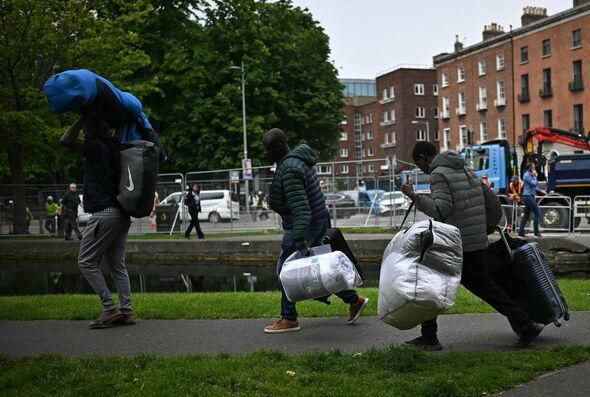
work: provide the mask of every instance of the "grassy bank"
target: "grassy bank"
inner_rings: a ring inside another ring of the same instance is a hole
[[[244,395],[280,395],[301,396],[305,395],[360,396],[478,396],[507,389],[531,380],[543,373],[590,360],[590,347],[569,346],[549,350],[533,351],[429,354],[408,349],[392,348],[381,350],[370,350],[361,354],[345,354],[337,352],[287,355],[279,352],[259,352],[241,356],[222,355],[217,357],[189,356],[166,358],[142,355],[131,357],[96,357],[72,359],[55,356],[15,359],[0,355],[0,389],[5,396],[57,395],[64,396],[95,395],[128,395],[132,396],[173,395],[217,396]]]
[[[244,318],[273,318],[279,315],[280,297],[279,292],[261,292],[257,293],[241,292],[235,293],[224,293],[133,293],[133,301],[136,317],[146,319],[221,319]],[[94,318],[100,310],[100,305],[97,297],[93,295],[43,295],[39,296],[16,296],[0,297],[0,320],[44,320],[48,319],[63,320],[69,319],[77,320]],[[590,280],[574,279],[561,279],[559,283],[571,310],[586,311],[590,310]],[[299,314],[303,317],[347,316],[348,307],[334,295],[330,306],[314,301],[299,302],[298,307]],[[461,287],[456,305],[447,313],[455,314],[464,313],[486,313],[495,311],[482,301]],[[377,303],[377,288],[366,288],[358,290],[361,294],[370,298],[370,302],[365,312],[366,315],[376,315]]]

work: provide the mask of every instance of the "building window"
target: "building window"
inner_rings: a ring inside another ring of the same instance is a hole
[[[487,87],[484,85],[480,86],[479,87],[479,93],[478,110],[482,110],[487,109]]]
[[[520,63],[527,63],[528,61],[528,46],[525,46],[520,48]]]
[[[486,74],[486,61],[484,60],[479,60],[478,63],[478,72],[479,76],[482,76]]]
[[[383,89],[383,95],[382,99],[384,100],[388,99],[388,91],[385,87],[385,89]]]
[[[458,103],[457,114],[460,115],[464,115],[466,112],[466,106],[465,93],[463,92],[459,92],[458,95]]]
[[[348,133],[346,132],[341,132],[340,135],[340,141],[347,141],[348,139]]]
[[[368,131],[366,134],[366,138],[367,140],[371,140],[375,137],[374,136],[372,131]]]
[[[551,127],[553,126],[552,121],[552,110],[545,110],[543,113],[544,127]]]
[[[438,96],[438,86],[439,85],[435,84],[433,86],[433,94],[434,96]]]
[[[345,115],[342,121],[341,120],[341,125],[347,125],[347,119]]]
[[[468,145],[467,138],[467,127],[464,125],[460,126],[459,129],[460,143],[460,147],[463,148]]]
[[[425,93],[425,89],[424,84],[414,84],[414,91],[415,95],[424,95]]]
[[[445,118],[449,118],[450,116],[450,101],[449,97],[443,97],[442,105],[443,103],[442,110],[442,117]]]
[[[317,168],[317,174],[320,175],[331,174],[332,172],[332,167],[329,165],[319,165]]]
[[[531,100],[530,99],[529,90],[529,78],[528,74],[526,74],[521,76],[521,91],[519,95],[518,96],[518,100],[522,102]]]
[[[349,166],[347,165],[341,165],[341,173],[344,174],[348,174],[349,172]]]
[[[501,139],[506,139],[506,120],[503,118],[499,118],[498,121],[498,138]]]
[[[437,129],[435,129],[434,134],[434,139],[435,141],[439,141],[439,130]]]
[[[390,98],[395,98],[395,90],[393,86],[391,86],[390,89]]]
[[[583,105],[581,104],[576,104],[578,105],[574,105],[574,132],[576,132],[582,134],[584,133],[583,116]]]
[[[425,118],[425,108],[423,107],[417,107],[416,110],[416,118]]]
[[[370,147],[367,150],[367,156],[370,157],[374,156],[375,152],[374,154],[374,149]]]
[[[395,111],[396,110],[392,109],[390,114],[391,118],[390,116],[390,121],[395,122],[396,120],[396,116]]]
[[[446,128],[443,130],[444,146],[444,150],[446,151],[450,149],[451,145],[451,133],[450,128]]]
[[[570,90],[573,91],[579,91],[583,89],[582,72],[582,60],[578,60],[573,62],[572,67],[572,75],[573,79],[570,83]]]
[[[457,81],[460,82],[464,82],[465,80],[465,70],[463,66],[459,66],[457,70]]]
[[[505,106],[506,102],[505,95],[505,84],[503,80],[499,80],[501,81],[497,81],[497,96],[496,105],[499,106]]]
[[[433,108],[432,107],[433,116],[436,120],[437,119],[439,118],[439,114],[438,109],[437,107]]]
[[[572,32],[572,48],[578,48],[582,46],[582,34],[581,29],[577,29]]]
[[[361,141],[365,141],[365,133],[362,133],[361,136]]]
[[[383,122],[388,122],[389,120],[389,111],[388,113],[387,111],[383,113]]]
[[[496,67],[497,71],[504,70],[505,65],[504,54],[502,53],[498,53],[496,56]]]
[[[441,76],[441,83],[442,87],[448,87],[449,85],[449,79],[448,72],[443,72]]]
[[[369,165],[368,166],[368,172],[371,173],[375,172],[375,165],[371,164]]]
[[[341,148],[340,151],[340,157],[348,157],[348,149],[346,148]]]
[[[480,121],[480,138],[481,142],[486,142],[488,139],[488,134],[487,123],[486,121],[482,121],[481,123]]]
[[[523,134],[530,129],[530,115],[528,114],[523,114],[521,118],[522,122],[522,130]]]
[[[426,132],[423,130],[417,130],[416,133],[416,141],[426,141]]]
[[[551,68],[545,68],[547,69],[543,69],[543,86],[541,90],[541,96],[544,97],[548,97],[552,95]]]
[[[542,45],[542,55],[543,57],[547,57],[551,55],[551,40],[549,39],[545,39],[547,40],[543,40]]]

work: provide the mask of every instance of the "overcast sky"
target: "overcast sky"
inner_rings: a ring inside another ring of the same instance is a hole
[[[466,46],[479,42],[484,25],[494,22],[504,26],[507,31],[510,24],[516,29],[521,26],[520,18],[524,6],[546,7],[550,16],[573,6],[573,0],[398,0],[293,0],[294,4],[303,8],[307,7],[329,35],[332,52],[332,58],[341,78],[374,78],[379,73],[399,64],[415,64],[432,65],[432,55],[452,51],[456,33],[460,36]]]

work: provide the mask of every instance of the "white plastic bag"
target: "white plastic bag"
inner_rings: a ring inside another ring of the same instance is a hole
[[[338,250],[302,258],[297,252],[290,256],[283,265],[279,277],[289,301],[294,302],[327,296],[341,291],[355,288],[362,285],[362,280],[354,265],[346,255]],[[319,252],[314,248],[311,253]]]
[[[444,312],[454,304],[458,287],[460,283],[462,266],[462,242],[459,230],[454,226],[430,220],[418,222],[405,231],[397,233],[384,251],[380,274],[378,306],[378,316],[384,322],[401,330],[410,329]],[[433,237],[431,246],[426,241],[430,230]]]

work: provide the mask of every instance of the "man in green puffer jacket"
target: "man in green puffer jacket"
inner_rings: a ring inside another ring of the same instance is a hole
[[[272,163],[276,163],[276,168],[270,189],[269,200],[270,208],[281,216],[284,231],[281,247],[281,252],[277,265],[277,275],[279,275],[285,260],[292,254],[298,250],[304,257],[309,255],[308,246],[320,245],[330,224],[329,214],[314,166],[317,160],[311,149],[306,145],[300,145],[290,151],[285,134],[281,129],[274,128],[264,133],[263,142],[266,157]],[[282,294],[281,303],[281,319],[265,328],[265,333],[279,333],[300,330],[297,318],[296,304],[288,300],[279,280],[279,286]],[[335,294],[350,305],[350,314],[348,323],[352,324],[357,320],[368,303],[368,299],[358,295],[355,290],[346,290]]]
[[[466,168],[464,160],[458,153],[449,151],[438,154],[435,146],[428,142],[419,142],[414,148],[412,155],[414,162],[424,172],[431,175],[431,195],[419,195],[414,192],[410,181],[402,186],[402,192],[414,202],[418,210],[438,221],[456,226],[461,233],[463,248],[463,266],[461,283],[471,292],[485,301],[508,318],[511,326],[520,339],[520,346],[527,346],[536,338],[543,329],[542,325],[534,323],[526,312],[513,302],[491,277],[488,269],[487,258],[488,241],[486,223],[486,205],[484,197],[484,188],[473,172]],[[422,324],[421,336],[405,344],[429,350],[441,350],[442,347],[437,337],[437,323],[435,318]]]

